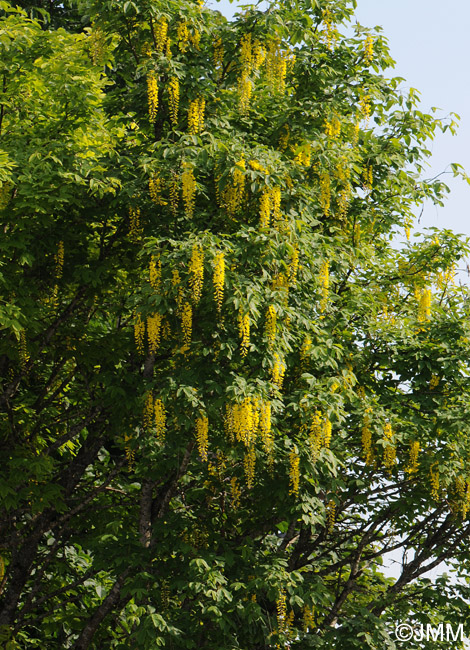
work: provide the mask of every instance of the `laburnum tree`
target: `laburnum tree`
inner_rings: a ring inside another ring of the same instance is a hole
[[[4,649],[156,649],[396,648],[395,624],[461,624],[469,632],[468,599],[470,477],[469,292],[454,279],[468,244],[448,230],[413,231],[414,216],[425,202],[441,205],[447,189],[440,179],[424,180],[429,143],[438,132],[455,129],[455,121],[420,112],[417,92],[405,92],[385,73],[392,63],[384,36],[354,23],[354,0],[280,0],[265,7],[247,6],[230,23],[217,11],[192,0],[85,0],[74,3],[0,3],[1,302],[0,307],[1,430],[0,637]],[[408,648],[440,647],[440,640],[409,640]],[[444,562],[445,573],[433,583],[425,574]],[[395,578],[382,566],[388,556],[396,560]]]

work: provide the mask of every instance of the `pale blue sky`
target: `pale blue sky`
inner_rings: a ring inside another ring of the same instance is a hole
[[[406,81],[402,86],[416,88],[421,92],[422,110],[428,112],[433,105],[443,110],[439,114],[444,116],[452,111],[459,114],[461,119],[458,135],[453,138],[448,132],[438,137],[431,146],[433,153],[429,178],[443,171],[450,162],[459,162],[470,174],[470,80],[467,70],[470,57],[470,0],[449,0],[444,3],[440,0],[359,0],[355,16],[361,24],[368,27],[382,26],[384,36],[388,38],[392,56],[396,61],[396,67],[389,75],[404,77]],[[421,227],[431,226],[452,228],[456,232],[463,233],[470,236],[470,186],[447,175],[442,177],[452,190],[444,208],[426,206],[421,221]],[[249,4],[235,1],[231,4],[226,0],[207,0],[209,6],[217,8],[229,18],[236,10],[237,4]]]

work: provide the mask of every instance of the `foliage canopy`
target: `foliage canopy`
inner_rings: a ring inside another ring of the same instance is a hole
[[[429,143],[436,133],[456,125],[419,111],[416,91],[405,92],[383,72],[392,64],[385,38],[358,25],[351,27],[355,2],[347,0],[282,0],[263,10],[250,5],[229,23],[219,13],[191,0],[83,0],[73,3],[0,3],[0,212],[2,243],[0,323],[1,427],[0,642],[7,648],[204,648],[395,648],[394,623],[466,623],[468,586],[444,575],[435,584],[421,576],[444,560],[462,576],[469,565],[470,444],[468,291],[454,283],[456,263],[468,252],[467,244],[448,230],[431,229],[409,240],[415,212],[426,199],[441,205],[447,189],[440,179],[422,180]],[[392,551],[404,555],[398,579],[385,576],[383,556]],[[432,647],[426,640],[408,644],[409,649]],[[393,245],[405,231],[408,241]]]

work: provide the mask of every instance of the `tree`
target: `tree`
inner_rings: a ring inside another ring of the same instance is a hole
[[[447,230],[430,229],[397,247],[397,236],[411,229],[416,209],[427,199],[441,205],[447,189],[441,179],[423,180],[429,140],[456,124],[419,112],[417,92],[405,93],[383,73],[391,63],[385,38],[356,25],[353,37],[338,31],[353,17],[353,1],[302,0],[272,4],[267,11],[248,6],[233,22],[192,0],[85,1],[72,6],[52,2],[53,20],[27,3],[17,9],[1,1],[2,95],[0,113],[3,250],[0,357],[2,419],[1,518],[1,637],[5,648],[253,648],[395,648],[395,623],[464,624],[469,593],[466,583],[444,575],[434,584],[422,575],[444,561],[461,577],[469,565],[467,512],[470,504],[468,364],[470,350],[467,289],[454,283],[456,264],[468,251],[467,243]],[[384,574],[382,558],[392,551],[404,554],[398,580]],[[431,648],[435,641],[409,641],[409,648]]]

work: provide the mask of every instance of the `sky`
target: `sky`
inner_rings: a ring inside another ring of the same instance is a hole
[[[436,137],[430,145],[432,151],[431,166],[426,177],[431,178],[447,170],[450,163],[461,163],[470,175],[470,87],[468,69],[470,57],[470,4],[469,0],[448,0],[443,5],[442,0],[358,0],[355,14],[358,22],[367,27],[382,26],[382,34],[388,39],[392,57],[396,60],[396,67],[386,75],[404,77],[403,88],[415,87],[421,94],[421,110],[429,113],[432,106],[441,109],[436,115],[443,118],[453,112],[461,115],[460,127],[456,136],[452,136],[449,131]],[[470,236],[470,185],[459,179],[454,179],[449,172],[440,177],[452,190],[444,208],[426,204],[421,219],[420,227],[450,228],[455,232]],[[237,4],[248,4],[248,1],[231,3],[227,0],[206,0],[209,6],[220,11],[230,18],[237,9]],[[461,279],[468,282],[467,276],[460,275]]]

